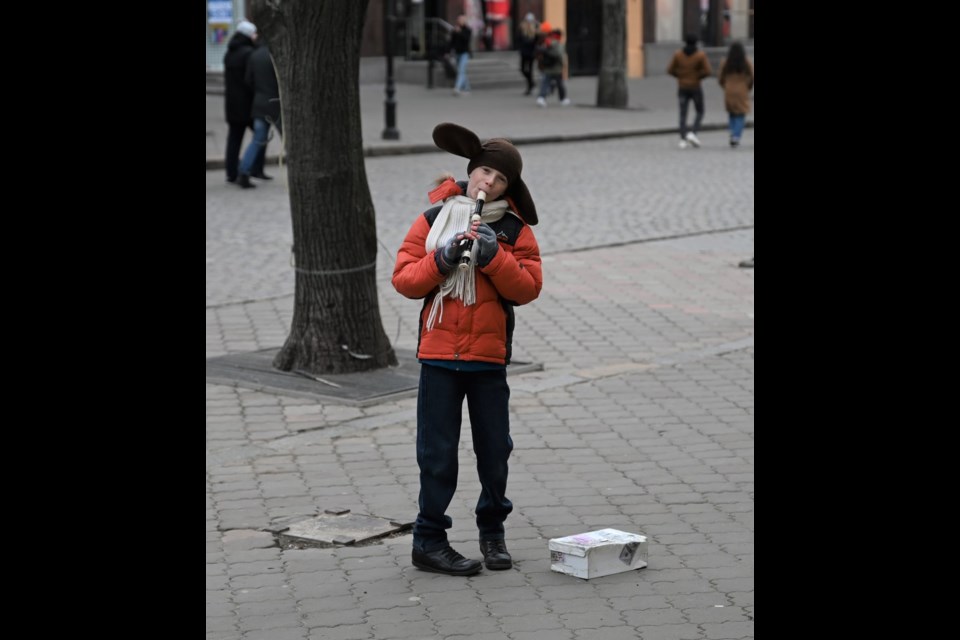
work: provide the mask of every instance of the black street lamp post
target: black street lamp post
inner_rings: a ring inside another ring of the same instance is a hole
[[[385,16],[384,21],[387,69],[385,111],[385,127],[382,133],[382,140],[400,140],[400,133],[396,126],[396,112],[395,85],[393,67],[393,54],[395,22],[396,18],[393,14],[392,0],[385,0]]]

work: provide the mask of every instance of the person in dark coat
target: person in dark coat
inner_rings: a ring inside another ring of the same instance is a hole
[[[261,45],[249,56],[245,77],[245,83],[253,92],[253,99],[251,113],[253,120],[254,137],[245,152],[239,170],[238,184],[244,188],[255,187],[250,181],[250,177],[268,180],[273,178],[264,173],[263,168],[267,144],[269,140],[270,126],[273,125],[282,137],[279,89],[272,58],[266,45]]]
[[[237,179],[244,129],[253,128],[251,113],[253,94],[244,81],[248,59],[254,50],[257,33],[256,26],[243,19],[237,26],[234,34],[229,41],[227,52],[224,57],[225,117],[228,127],[225,162],[228,182],[234,183]]]
[[[535,16],[531,13],[527,13],[519,28],[517,41],[521,60],[520,70],[527,83],[527,88],[524,95],[530,95],[534,87],[533,70],[538,31]]]

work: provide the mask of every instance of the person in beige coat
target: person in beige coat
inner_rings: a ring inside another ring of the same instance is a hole
[[[704,99],[701,83],[702,79],[712,75],[712,70],[705,53],[697,48],[697,36],[689,33],[685,38],[685,46],[675,52],[667,68],[667,73],[677,78],[680,115],[680,148],[687,148],[688,143],[699,148],[701,144],[696,134],[699,130],[704,114]],[[692,129],[688,131],[686,122],[689,103],[692,99],[694,103],[696,114]]]
[[[745,124],[746,115],[750,110],[751,104],[750,95],[754,82],[754,73],[753,66],[746,55],[742,42],[736,41],[731,44],[726,59],[721,62],[718,80],[720,85],[724,88],[725,107],[729,115],[730,146],[736,148],[739,144]]]

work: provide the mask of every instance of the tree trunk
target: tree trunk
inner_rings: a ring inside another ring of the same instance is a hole
[[[602,42],[601,65],[597,88],[597,107],[623,108],[627,107],[626,64],[626,31],[625,27],[626,13],[625,0],[602,0]]]
[[[272,364],[281,371],[300,370],[318,374],[360,372],[397,364],[396,356],[384,331],[379,311],[375,273],[377,250],[375,215],[363,158],[358,84],[361,37],[368,0],[344,2],[335,0],[249,0],[249,14],[273,56],[280,90],[283,134],[292,216],[295,265],[295,306],[290,334]]]

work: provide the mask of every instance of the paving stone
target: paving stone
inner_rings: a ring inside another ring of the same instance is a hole
[[[235,631],[239,628],[240,619],[236,616],[231,614],[226,616],[208,616],[206,620],[206,631],[209,632],[224,631],[228,632]]]
[[[684,609],[683,614],[690,622],[698,624],[707,623],[715,623],[731,621],[747,621],[748,617],[740,607],[727,606],[721,607],[697,608]]]
[[[576,640],[637,640],[638,637],[634,629],[625,627],[614,628],[608,627],[603,627],[596,629],[584,629],[576,630],[575,635]]]
[[[741,591],[753,591],[754,582],[752,578],[735,578],[733,579],[718,579],[714,581],[717,589],[722,592]]]
[[[254,630],[248,631],[243,634],[243,640],[305,640],[308,636],[308,631],[303,628],[273,628],[262,630]]]
[[[464,619],[478,617],[485,617],[489,615],[485,605],[481,602],[472,600],[464,603],[440,605],[426,608],[429,619],[436,621],[454,619]]]
[[[500,633],[498,620],[485,614],[481,616],[473,616],[459,620],[455,620],[449,619],[434,621],[434,624],[440,637],[445,637],[453,635],[462,634],[465,630],[469,629],[470,633],[478,635],[483,634],[495,634]]]
[[[568,629],[595,629],[601,627],[621,626],[623,623],[620,613],[608,607],[601,607],[585,613],[567,613],[563,611],[562,606],[554,606],[554,612],[558,614],[564,626]]]
[[[675,624],[689,622],[680,610],[673,608],[659,608],[639,611],[623,612],[623,618],[629,626],[647,626],[652,625]]]
[[[639,638],[642,640],[701,640],[705,637],[697,626],[692,624],[665,624],[667,625],[649,626],[639,626],[635,627]]]
[[[654,591],[662,595],[705,593],[714,591],[714,587],[706,580],[678,580],[674,581],[657,582],[653,584]]]
[[[377,637],[392,638],[431,638],[437,637],[437,631],[435,625],[429,621],[419,621],[417,622],[405,622],[387,623],[380,625],[373,625],[372,627]]]
[[[262,630],[267,629],[274,630],[285,627],[297,627],[300,623],[300,616],[296,613],[275,613],[268,615],[249,615],[242,618],[239,625],[244,632],[255,630]]]
[[[367,640],[375,638],[374,632],[371,625],[342,625],[334,628],[324,627],[315,628],[309,631],[309,640]]]
[[[565,629],[548,629],[550,630],[528,631],[517,631],[509,634],[510,640],[571,640],[575,637],[573,631]]]
[[[700,625],[704,632],[704,637],[713,640],[719,640],[750,639],[754,637],[754,623],[750,621],[738,622],[708,623]]]
[[[366,622],[366,617],[363,612],[355,609],[342,609],[334,611],[323,611],[304,614],[302,618],[304,625],[312,629],[319,627],[335,627],[341,625],[354,625]]]

